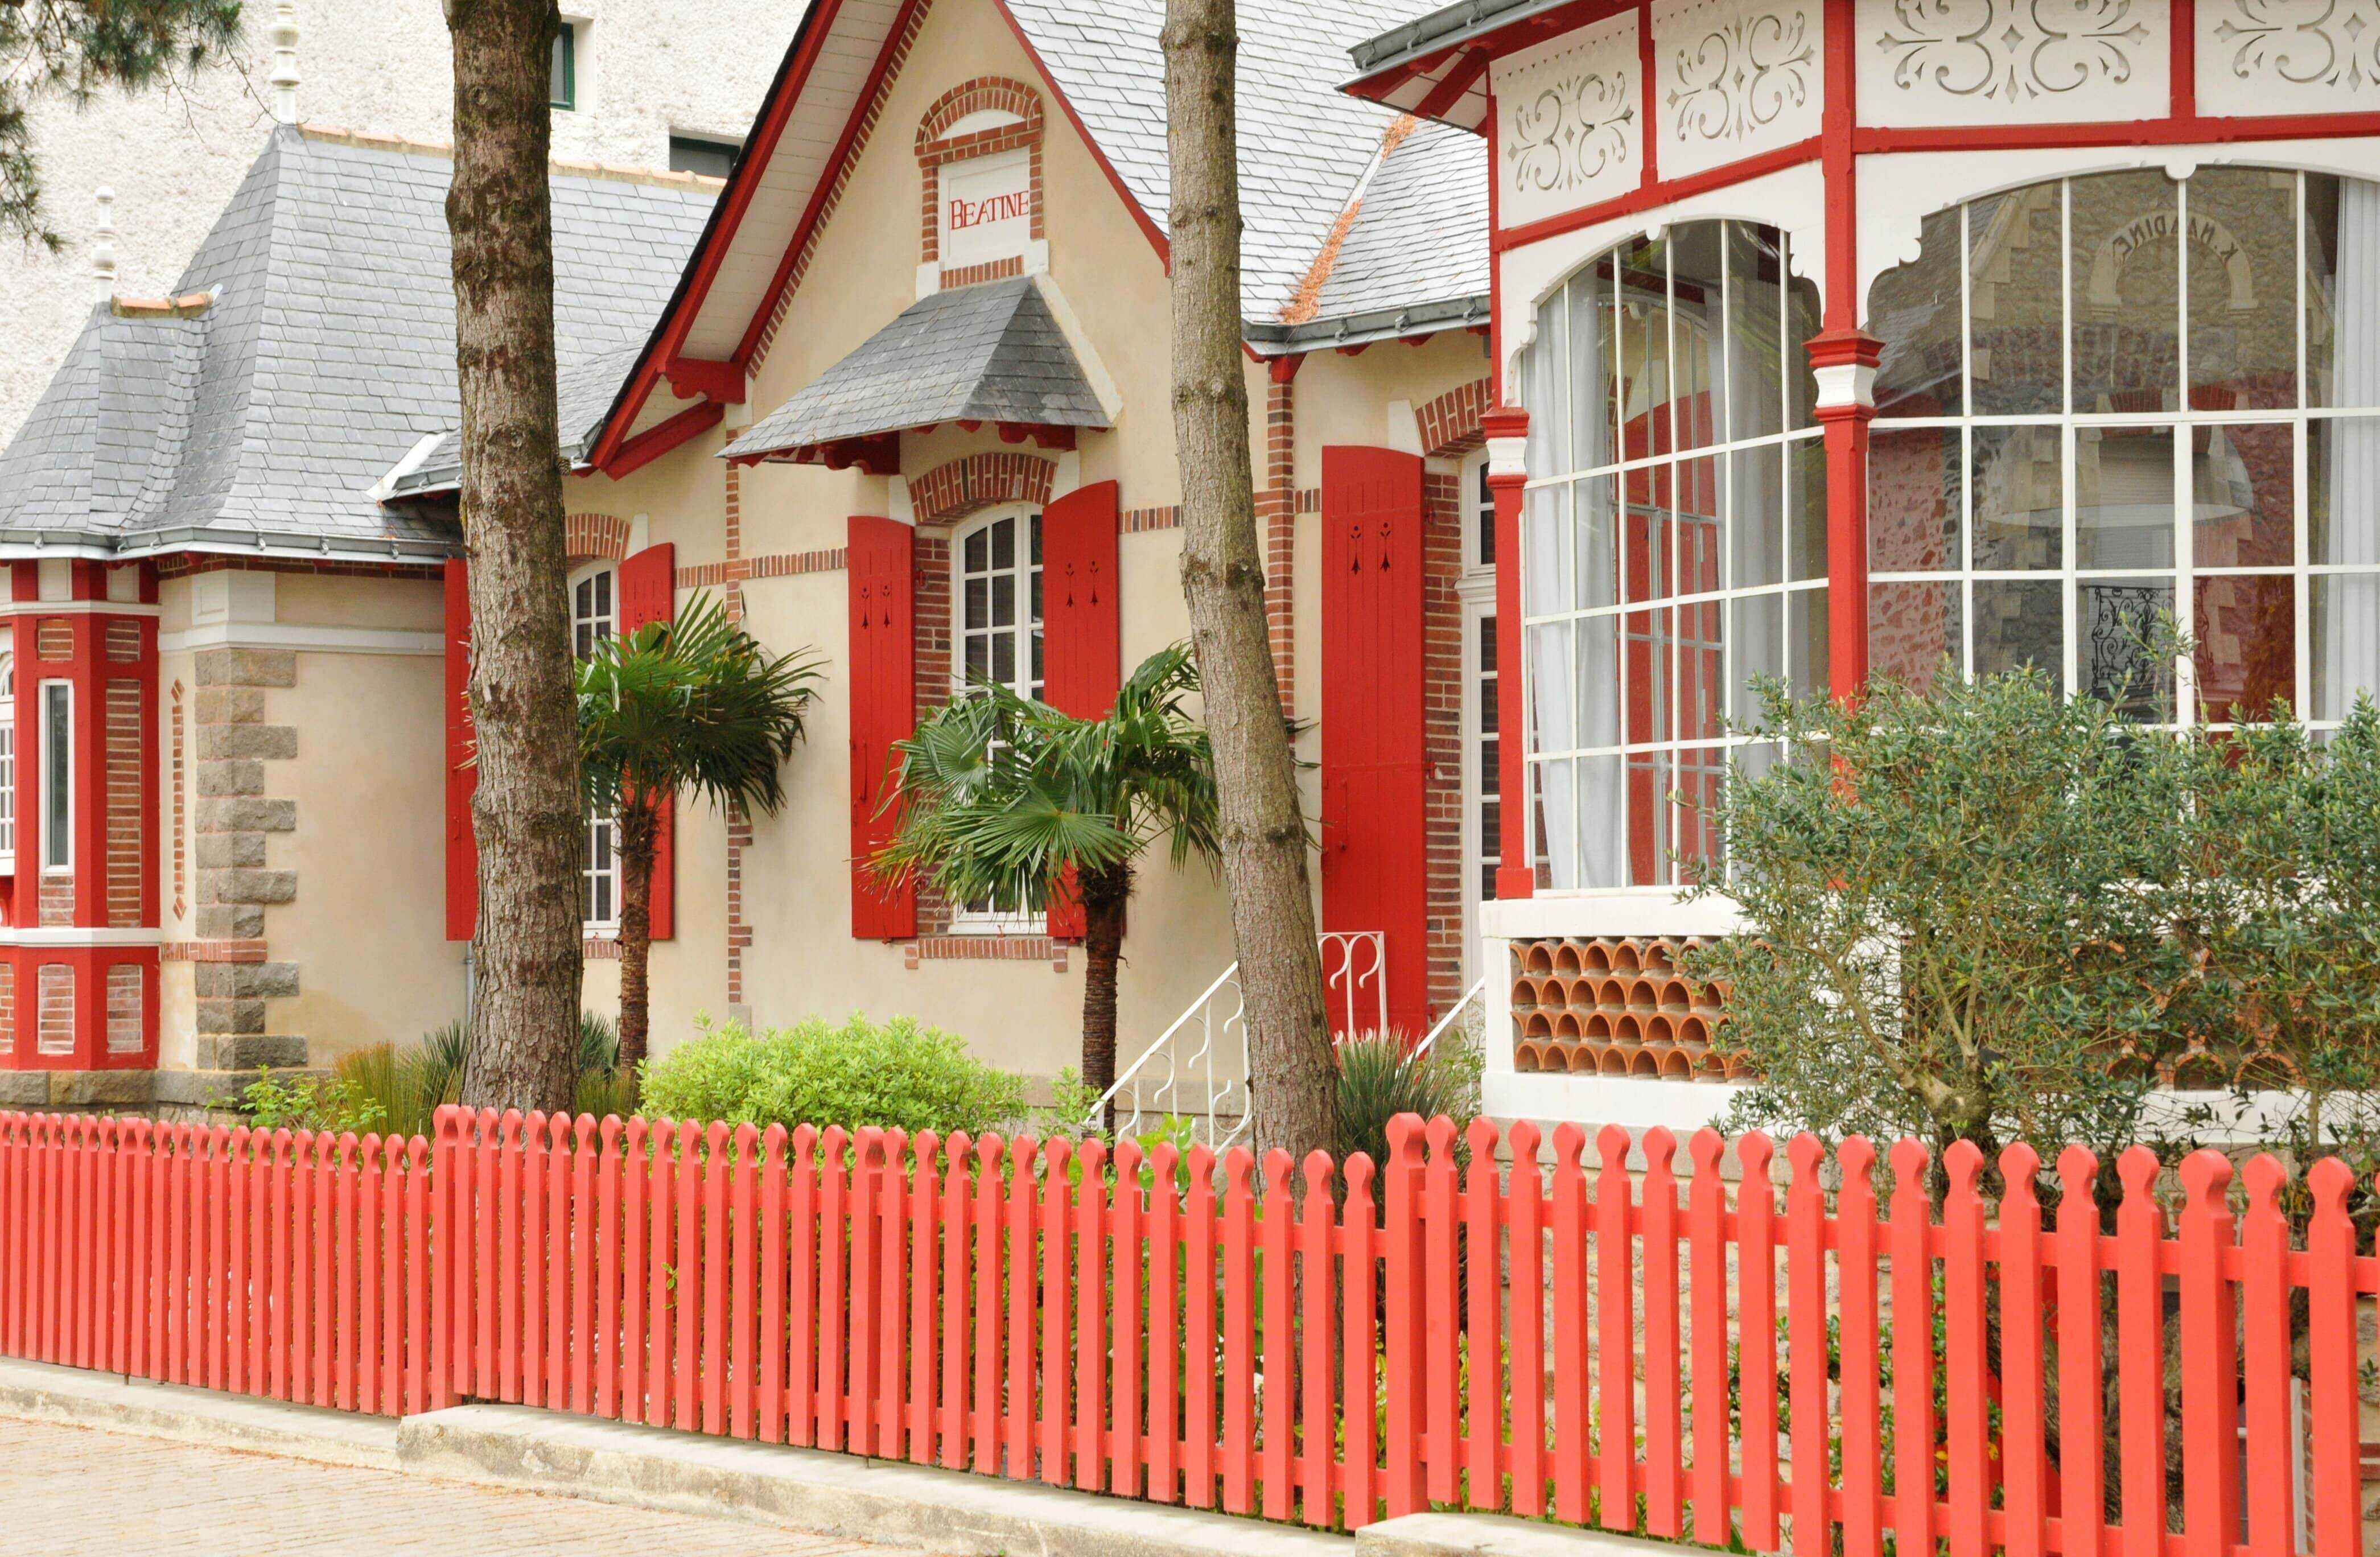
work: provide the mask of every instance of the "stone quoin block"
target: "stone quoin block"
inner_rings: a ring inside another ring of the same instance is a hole
[[[200,651],[195,657],[195,676],[199,687],[291,687],[295,686],[297,660],[295,651],[249,648],[224,648]]]
[[[261,1035],[265,1031],[266,1004],[261,1000],[202,1000],[196,1002],[196,1027],[199,1033],[212,1035]]]
[[[213,797],[262,796],[265,781],[263,766],[260,760],[219,760],[200,763],[197,772],[197,793],[201,798]]]
[[[299,993],[300,982],[298,965],[292,963],[240,963],[203,962],[195,966],[195,990],[200,1000],[289,998]]]
[[[295,726],[246,724],[201,724],[198,730],[198,756],[200,761],[246,759],[262,760],[295,759],[298,754],[298,732]]]
[[[194,716],[200,724],[244,723],[261,723],[264,716],[264,694],[261,689],[243,687],[215,687],[203,688],[197,695]]]
[[[261,868],[266,864],[266,840],[264,834],[253,833],[204,833],[198,838],[197,862],[201,870],[230,868]]]
[[[196,917],[196,934],[200,940],[252,940],[261,938],[264,929],[264,911],[261,906],[249,905],[208,905],[198,907]]]
[[[201,871],[199,888],[200,903],[276,905],[291,903],[297,897],[298,877],[294,870],[233,870]]]
[[[152,1101],[152,1072],[124,1070],[119,1071],[57,1071],[45,1073],[49,1081],[49,1103],[55,1107],[140,1107]]]
[[[269,799],[254,797],[201,797],[197,816],[200,832],[293,832],[296,825],[296,801],[289,799]]]
[[[243,1071],[265,1068],[281,1069],[302,1067],[308,1060],[307,1040],[298,1036],[250,1034],[200,1033],[196,1041],[197,1063],[200,1070]]]

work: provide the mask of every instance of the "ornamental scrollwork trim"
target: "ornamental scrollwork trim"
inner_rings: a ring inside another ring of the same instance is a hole
[[[1893,0],[1894,22],[1876,36],[1877,46],[1892,62],[1892,85],[1906,91],[1926,86],[1952,96],[2014,104],[2069,94],[2092,85],[2119,86],[2132,80],[2135,54],[2154,42],[2152,28],[2134,16],[2132,0]]]
[[[2380,90],[2380,3],[2365,0],[2224,0],[2225,15],[2213,27],[2213,35],[2228,53],[2229,72],[2241,81],[2275,78],[2289,85]]]
[[[1514,189],[1534,194],[1560,194],[1593,183],[1630,162],[1636,114],[1627,72],[1582,69],[1554,79],[1515,98],[1503,152]]]
[[[1672,59],[1674,80],[1665,101],[1673,114],[1673,132],[1679,139],[1740,142],[1809,103],[1814,93],[1811,77],[1815,56],[1806,11],[1737,16],[1710,27],[1693,43],[1677,48]]]

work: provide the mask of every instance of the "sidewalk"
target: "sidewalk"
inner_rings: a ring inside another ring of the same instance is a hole
[[[392,1471],[318,1463],[52,1423],[0,1418],[0,1553],[9,1557],[134,1557],[384,1553],[392,1557],[647,1557],[657,1551],[679,1557],[918,1557],[903,1550],[768,1528],[737,1519],[662,1513],[532,1492],[440,1482]]]

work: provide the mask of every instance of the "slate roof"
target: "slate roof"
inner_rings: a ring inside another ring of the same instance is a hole
[[[953,420],[973,420],[1105,429],[1111,424],[1033,278],[1020,277],[929,294],[908,308],[737,439],[723,453],[731,458],[754,456]]]
[[[0,545],[41,542],[136,553],[190,543],[432,555],[452,549],[452,525],[382,506],[372,489],[426,437],[457,423],[450,258],[443,203],[452,164],[436,149],[280,127],[274,132],[180,280],[176,292],[212,292],[213,302],[198,319],[125,317],[101,304],[0,463]],[[711,187],[557,172],[553,179],[557,345],[577,407],[604,404],[683,266],[714,196]]]
[[[1409,0],[1243,0],[1237,8],[1245,316],[1252,322],[1276,319],[1306,280],[1333,226],[1398,116],[1335,91],[1353,46],[1427,7]],[[1164,0],[1006,0],[1038,56],[1146,214],[1162,231],[1170,197],[1161,51]],[[1408,258],[1429,258],[1443,249],[1463,259],[1446,284],[1487,294],[1486,159],[1476,137],[1464,137],[1476,153],[1467,173],[1452,161],[1441,165],[1469,180],[1448,208],[1404,202],[1377,228],[1384,253],[1403,246]],[[1377,271],[1341,286],[1330,307],[1339,312],[1365,311],[1392,299],[1367,285]]]
[[[1293,345],[1326,340],[1353,342],[1404,334],[1424,322],[1486,322],[1488,292],[1487,151],[1480,136],[1427,122],[1396,142],[1355,194],[1355,215],[1334,255],[1326,255],[1310,317],[1281,332],[1251,330],[1252,339]]]
[[[565,359],[557,371],[558,424],[561,452],[574,465],[578,463],[600,431],[610,407],[638,358],[638,348],[632,344],[576,362]],[[395,494],[403,495],[451,489],[460,481],[460,428],[451,426],[427,449],[415,454],[389,484]]]

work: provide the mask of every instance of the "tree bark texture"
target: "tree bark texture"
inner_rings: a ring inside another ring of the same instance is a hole
[[[1131,876],[1128,867],[1082,873],[1078,887],[1084,910],[1086,978],[1082,1011],[1081,1059],[1084,1082],[1094,1095],[1104,1094],[1115,1080],[1118,1028],[1118,975],[1125,933]]]
[[[469,694],[476,733],[478,779],[473,804],[480,873],[474,1006],[461,1097],[470,1106],[566,1111],[573,1098],[582,952],[577,885],[581,835],[557,422],[549,155],[551,42],[559,24],[555,0],[446,0],[454,63],[454,176],[448,198],[462,427],[460,495],[474,634]]]
[[[1260,1152],[1278,1147],[1298,1156],[1331,1145],[1335,1081],[1309,874],[1306,831],[1268,633],[1249,441],[1249,405],[1243,350],[1235,103],[1236,23],[1233,0],[1169,0],[1163,35],[1172,189],[1170,221],[1172,403],[1182,488],[1183,580],[1215,758],[1223,872],[1229,894],[1248,1037],[1254,1140]]]
[[[649,1045],[649,973],[651,941],[650,902],[652,879],[657,852],[658,818],[650,802],[639,797],[625,797],[619,821],[622,894],[619,931],[620,981],[618,1028],[618,1065],[632,1072],[646,1058]]]

